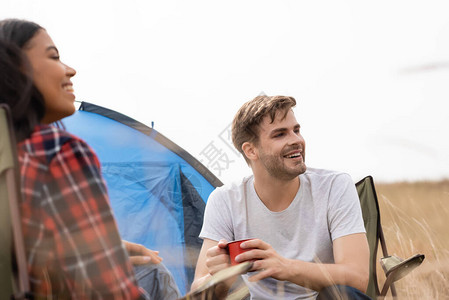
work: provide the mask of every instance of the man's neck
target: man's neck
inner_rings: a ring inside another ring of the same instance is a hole
[[[285,210],[291,203],[294,199],[298,191],[300,186],[300,181],[298,176],[293,179],[288,181],[284,180],[280,180],[269,176],[258,176],[254,175],[254,185],[256,192],[258,196],[267,208],[271,211],[277,212]]]

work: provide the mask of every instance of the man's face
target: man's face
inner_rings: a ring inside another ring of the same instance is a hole
[[[305,158],[305,142],[300,133],[300,126],[297,121],[291,108],[284,119],[284,111],[277,112],[274,122],[270,123],[271,119],[268,115],[263,119],[259,127],[259,139],[256,148],[258,152],[259,161],[270,176],[283,180],[291,180],[306,171]]]

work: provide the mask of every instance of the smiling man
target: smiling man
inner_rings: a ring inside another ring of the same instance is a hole
[[[296,104],[294,97],[278,96],[259,96],[241,106],[233,121],[232,136],[234,146],[241,152],[254,174],[237,182],[218,188],[211,194],[206,206],[203,228],[200,234],[203,244],[198,260],[193,288],[218,271],[230,266],[229,256],[226,250],[227,243],[232,240],[253,239],[243,243],[241,248],[254,248],[236,257],[237,262],[254,260],[252,271],[242,277],[250,289],[252,299],[316,299],[332,299],[335,290],[351,299],[370,299],[362,293],[366,290],[369,274],[369,251],[357,192],[350,176],[340,172],[308,168],[305,164],[305,142],[300,133],[300,128],[292,109]],[[227,286],[221,286],[217,293],[223,297],[233,282],[227,282]]]

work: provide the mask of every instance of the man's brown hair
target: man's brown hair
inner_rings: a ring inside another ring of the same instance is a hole
[[[244,157],[247,163],[249,163],[249,161],[242,149],[243,143],[248,142],[256,144],[258,143],[258,131],[257,127],[265,116],[269,116],[272,124],[278,111],[284,112],[283,118],[285,118],[289,110],[296,105],[296,101],[293,97],[285,96],[270,96],[262,95],[264,96],[259,96],[245,103],[236,114],[233,120],[232,127],[232,140],[235,147]]]

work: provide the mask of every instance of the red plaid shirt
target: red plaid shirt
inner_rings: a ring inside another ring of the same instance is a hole
[[[95,154],[85,142],[57,128],[45,125],[38,125],[30,138],[18,144],[22,196],[21,211],[24,237],[27,253],[28,265],[32,289],[36,296],[58,295],[74,299],[134,299],[142,297],[136,282],[128,256],[120,237],[109,203],[106,187],[101,175],[99,162]]]

